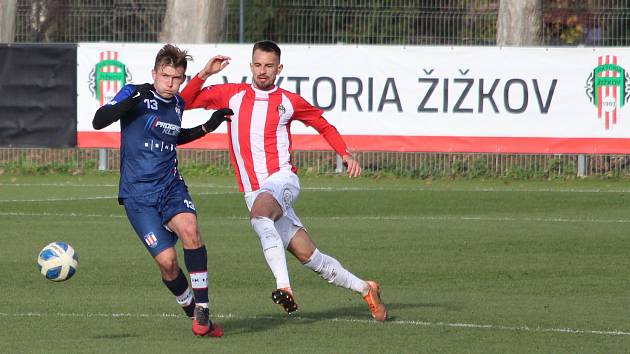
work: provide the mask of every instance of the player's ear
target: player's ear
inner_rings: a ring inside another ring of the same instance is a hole
[[[280,74],[283,68],[283,64],[279,64],[277,70],[277,74]]]

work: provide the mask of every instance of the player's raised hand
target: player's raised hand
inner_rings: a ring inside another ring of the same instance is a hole
[[[230,57],[221,55],[216,55],[209,60],[204,67],[198,74],[198,77],[203,80],[205,80],[210,76],[221,71],[229,64]]]
[[[359,163],[350,155],[344,155],[342,158],[344,165],[346,165],[349,178],[357,177],[360,176],[362,169]]]
[[[223,121],[231,122],[230,116],[235,113],[229,108],[224,108],[214,112],[211,117],[207,122],[203,124],[203,130],[207,133],[211,132],[218,128]]]

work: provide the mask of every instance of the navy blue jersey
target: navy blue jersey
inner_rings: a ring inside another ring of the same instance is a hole
[[[163,98],[153,90],[154,97],[150,99],[145,99],[138,104],[121,118],[121,158],[119,192],[119,198],[143,195],[164,189],[177,179],[182,179],[177,169],[176,147],[178,135],[180,131],[184,104],[183,100],[177,95],[168,100]],[[136,89],[136,85],[127,84],[121,89],[109,104],[115,104],[124,100],[132,95]]]

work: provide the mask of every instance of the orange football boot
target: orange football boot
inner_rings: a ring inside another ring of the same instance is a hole
[[[380,297],[380,288],[379,284],[375,281],[366,281],[369,287],[369,291],[363,298],[368,305],[374,319],[379,322],[384,322],[387,318],[387,310]]]

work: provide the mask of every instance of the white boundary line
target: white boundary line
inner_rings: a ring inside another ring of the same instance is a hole
[[[523,192],[530,193],[534,192],[557,193],[630,193],[630,190],[623,189],[619,190],[581,189],[564,189],[560,190],[548,189],[494,189],[490,188],[474,189],[436,189],[420,187],[416,188],[365,188],[359,187],[355,188],[349,187],[338,188],[332,187],[306,187],[301,190],[325,192],[364,191],[395,191],[418,192],[495,192]],[[61,198],[23,199],[0,199],[0,203],[25,203],[48,202],[75,201],[100,200],[107,199],[114,199],[118,196],[112,196],[71,197]],[[204,188],[221,189],[223,190],[191,193],[193,196],[218,195],[243,194],[232,187],[216,186],[212,186],[188,185],[192,188]],[[29,187],[33,186],[76,187],[104,187],[95,185],[78,185],[54,184],[6,184],[0,183],[0,187],[5,186],[25,186]]]
[[[465,323],[436,322],[413,320],[391,320],[385,322],[384,325],[410,326],[425,327],[445,327],[463,329],[481,329],[505,331],[574,334],[598,335],[613,336],[630,336],[630,332],[619,330],[590,330],[570,328],[553,328],[522,326],[512,326],[485,324]],[[155,314],[109,313],[37,313],[33,312],[19,313],[6,313],[0,312],[0,317],[66,317],[89,318],[95,317],[116,318],[171,318],[186,317],[183,315],[168,313]],[[229,313],[227,314],[213,314],[212,316],[216,318],[229,319],[241,319],[255,320],[259,319],[285,321],[317,321],[366,324],[383,325],[372,320],[365,320],[342,318],[317,318],[298,316],[285,317],[263,316],[240,316],[236,314]]]
[[[451,188],[447,186],[428,187],[411,185],[409,186],[387,187],[332,187],[328,186],[314,187],[302,187],[303,190],[330,192],[347,191],[417,191],[440,192],[523,192],[527,193],[536,192],[563,193],[630,193],[630,189],[574,188],[559,188],[557,189],[545,187],[541,188],[486,188],[482,187],[470,188],[463,188],[459,187]],[[83,184],[53,183],[0,183],[0,187],[40,187],[99,188],[106,187],[113,188],[118,187],[118,184]],[[237,193],[237,188],[233,185],[228,186],[224,185],[204,184],[186,184],[190,188],[205,188],[231,190]]]
[[[59,183],[0,183],[0,187],[65,187],[80,188],[84,187],[88,188],[95,187],[118,187],[118,184],[81,184]]]
[[[380,220],[385,221],[470,221],[503,222],[538,222],[561,223],[630,223],[630,219],[581,219],[559,218],[525,218],[503,217],[489,217],[467,216],[452,217],[448,216],[347,216],[343,217],[335,216],[305,216],[300,219],[311,220],[371,220],[376,221]],[[27,217],[38,216],[67,217],[87,217],[110,218],[127,218],[122,214],[94,214],[72,213],[49,213],[45,212],[41,213],[15,212],[0,212],[0,216],[23,216]],[[227,216],[215,217],[212,219],[245,220],[249,219],[245,214],[242,216]],[[202,214],[199,218],[203,219],[205,218]]]
[[[93,197],[79,197],[57,198],[33,199],[11,199],[13,200],[0,199],[0,203],[7,203],[28,202],[46,202],[69,201],[76,201],[91,200],[114,199],[118,196],[95,196]]]
[[[79,217],[84,218],[88,217],[101,218],[126,218],[126,215],[120,214],[122,215],[108,214],[93,214],[71,213],[46,213],[48,212],[39,213],[15,212],[0,212],[0,216],[20,216],[28,217],[39,216],[62,217]]]
[[[13,199],[9,200],[5,199],[0,199],[0,203],[5,203],[28,202],[46,202],[69,201],[81,201],[90,200],[113,199],[117,199],[117,194],[112,196],[103,196],[81,197],[55,198],[31,199]],[[194,193],[194,195],[217,195],[238,194],[242,193],[235,191],[217,191],[215,192],[210,192]]]
[[[120,184],[81,184],[59,183],[0,183],[0,187],[57,187],[80,188],[101,188],[105,187],[112,188],[118,188]],[[219,189],[232,189],[236,190],[237,188],[233,186],[209,184],[187,184],[188,187],[210,188]]]

